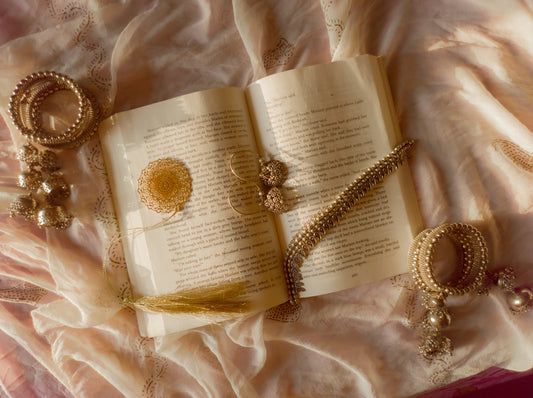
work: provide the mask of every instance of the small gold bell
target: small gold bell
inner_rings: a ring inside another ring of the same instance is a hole
[[[9,208],[11,217],[14,217],[15,215],[19,215],[23,216],[26,220],[30,221],[35,219],[35,214],[37,206],[37,203],[34,198],[29,195],[23,195],[19,196],[11,202]]]
[[[16,158],[28,165],[33,165],[37,163],[38,161],[38,155],[39,153],[36,147],[29,143],[24,145],[20,148]]]
[[[21,172],[18,177],[17,185],[22,188],[27,189],[31,191],[36,191],[40,187],[42,180],[42,175],[40,171],[33,169],[29,169],[31,170]]]
[[[68,213],[65,208],[61,205],[54,206],[49,206],[42,209],[38,211],[37,218],[37,223],[39,227],[52,227],[58,229],[63,229],[69,226],[71,222],[72,217]]]
[[[66,182],[62,175],[58,173],[51,173],[42,183],[42,190],[46,193],[48,201],[51,203],[55,203],[60,202],[70,196],[70,190],[69,186]]]
[[[40,154],[39,157],[39,166],[40,164],[42,170],[49,171],[55,171],[59,169],[59,167],[56,154],[52,151],[50,150],[46,150]]]
[[[419,346],[419,351],[425,358],[429,359],[433,359],[443,355],[447,354],[451,355],[453,348],[451,340],[437,331],[430,331],[423,337],[422,342]]]

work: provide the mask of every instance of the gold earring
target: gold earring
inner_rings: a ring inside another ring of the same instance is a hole
[[[280,187],[286,180],[288,176],[288,171],[287,167],[283,162],[276,160],[271,160],[267,162],[260,158],[260,170],[259,177],[263,184],[270,187]]]
[[[158,213],[163,213],[178,212],[182,210],[189,199],[192,189],[192,180],[188,170],[184,164],[177,160],[169,158],[164,158],[149,163],[141,172],[138,182],[138,193],[141,201],[148,208]]]
[[[530,310],[533,303],[533,292],[528,288],[523,287],[518,289],[515,285],[515,273],[513,268],[509,266],[502,270],[491,274],[491,278],[494,284],[505,292],[507,304],[513,314],[519,314],[524,313]]]
[[[277,214],[282,214],[287,210],[287,206],[285,202],[284,196],[280,188],[275,186],[271,188],[267,191],[263,201],[263,205],[271,212]]]
[[[239,180],[233,182],[228,190],[227,200],[231,208],[237,213],[241,215],[246,216],[257,214],[260,210],[264,202],[264,194],[260,186],[250,181],[245,181]]]
[[[243,150],[232,153],[229,160],[229,167],[232,174],[243,183],[247,183],[256,187],[258,197],[262,205],[269,211],[276,214],[281,214],[288,210],[281,187],[288,177],[288,170],[286,166],[283,162],[276,160],[272,160],[266,161],[257,154],[249,150]],[[237,172],[235,164],[237,155],[246,153],[251,153],[255,165],[251,164],[250,160],[241,159],[240,163],[244,164],[242,172]],[[233,210],[242,215],[248,215],[255,214],[257,211],[249,212],[245,212],[238,210],[231,199],[232,189],[228,193],[228,201]]]

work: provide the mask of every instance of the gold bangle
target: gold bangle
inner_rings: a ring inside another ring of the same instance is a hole
[[[73,147],[81,145],[95,133],[102,115],[100,109],[92,95],[82,89],[75,81],[64,75],[54,72],[47,71],[30,74],[19,82],[10,98],[9,111],[12,121],[22,134],[31,141],[47,147]],[[53,134],[42,127],[40,108],[47,97],[60,90],[69,90],[77,97],[78,111],[77,118],[73,124],[60,134]]]
[[[471,225],[458,223],[446,224],[426,230],[419,234],[411,246],[409,252],[409,258],[410,270],[417,287],[427,293],[436,293],[444,296],[451,295],[462,295],[474,290],[480,286],[484,280],[488,260],[486,243],[479,231]],[[455,245],[459,254],[460,276],[454,280],[444,283],[438,282],[435,277],[432,266],[436,246],[443,237],[448,237]]]

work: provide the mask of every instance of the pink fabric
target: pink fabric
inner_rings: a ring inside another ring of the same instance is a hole
[[[475,224],[488,240],[491,270],[513,264],[520,285],[533,285],[532,207],[533,137],[533,7],[529,1],[510,0],[418,1],[379,0],[371,2],[322,0],[301,2],[235,0],[117,1],[3,0],[0,5],[0,112],[5,122],[0,124],[1,203],[8,204],[19,168],[15,148],[25,142],[9,122],[7,108],[14,85],[27,74],[43,69],[66,73],[95,94],[107,115],[194,91],[221,86],[244,86],[261,77],[287,69],[368,53],[384,56],[404,136],[418,141],[411,165],[421,209],[427,226],[456,221]],[[280,314],[258,314],[242,320],[155,339],[140,338],[133,312],[121,308],[101,275],[102,253],[116,227],[97,138],[75,151],[63,151],[59,156],[67,180],[73,184],[69,207],[77,214],[73,225],[66,231],[40,230],[18,218],[10,219],[5,206],[0,211],[0,297],[0,383],[4,395],[15,397],[47,396],[106,397],[132,396],[257,397],[291,396],[408,397],[497,366],[512,370],[527,370],[533,366],[533,314],[510,315],[501,293],[491,292],[488,297],[455,297],[449,300],[452,326],[448,333],[455,345],[455,355],[430,363],[417,355],[418,331],[416,327],[423,311],[408,275],[321,297],[304,300],[299,314],[284,314],[294,322],[281,322]],[[111,273],[118,286],[126,287],[126,276],[118,250],[112,251],[117,258]]]

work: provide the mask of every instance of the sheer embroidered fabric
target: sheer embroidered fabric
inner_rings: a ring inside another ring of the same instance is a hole
[[[522,284],[533,283],[531,232],[533,197],[531,187],[532,119],[533,55],[533,13],[528,2],[501,0],[486,2],[470,0],[455,3],[384,0],[369,2],[316,0],[304,2],[258,2],[243,0],[102,1],[98,2],[48,0],[40,2],[5,0],[0,6],[0,113],[6,122],[10,92],[23,77],[38,70],[55,70],[68,75],[95,94],[105,116],[198,90],[222,86],[244,86],[268,74],[365,53],[383,55],[405,138],[417,140],[418,156],[410,163],[426,225],[437,225],[447,221],[478,222],[491,250],[489,267],[512,263]],[[94,138],[75,151],[58,153],[67,181],[77,181],[68,203],[76,218],[67,231],[43,231],[9,218],[8,207],[20,166],[15,153],[25,140],[3,121],[0,125],[1,180],[0,273],[11,281],[3,298],[25,298],[24,304],[5,300],[0,305],[0,351],[4,372],[0,377],[3,390],[11,397],[181,396],[244,397],[292,396],[411,396],[494,366],[521,371],[533,367],[533,360],[522,352],[533,348],[533,319],[531,313],[511,316],[502,297],[491,293],[490,299],[453,302],[460,309],[451,328],[456,346],[453,356],[430,364],[419,358],[414,324],[422,306],[406,276],[303,301],[295,314],[278,308],[237,321],[152,340],[139,337],[134,312],[120,307],[100,274],[103,249],[117,228],[98,142]],[[129,288],[120,249],[114,247],[110,271],[126,296]]]

